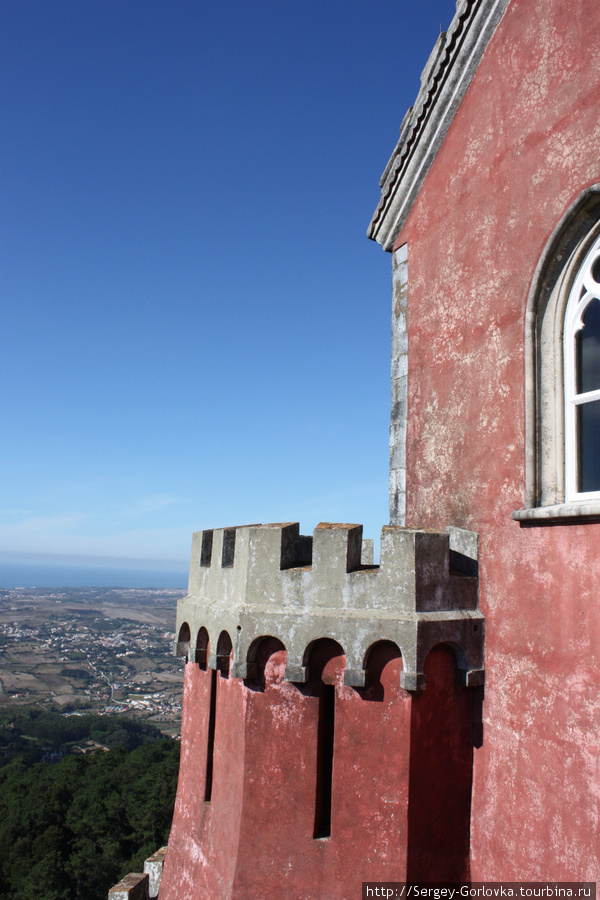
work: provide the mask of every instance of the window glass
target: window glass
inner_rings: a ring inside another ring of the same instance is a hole
[[[600,491],[600,400],[592,402],[584,403],[577,407],[578,457],[579,491],[584,492]]]
[[[580,265],[569,295],[564,319],[565,451],[565,494],[566,500],[600,498],[600,282],[600,235],[595,240]]]
[[[593,300],[587,307],[582,317],[583,327],[577,334],[577,392],[582,393],[600,389],[600,300]]]

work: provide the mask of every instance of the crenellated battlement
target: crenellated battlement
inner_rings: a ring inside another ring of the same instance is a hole
[[[286,679],[296,682],[306,682],[310,645],[322,638],[333,638],[343,647],[347,662],[345,681],[351,686],[364,686],[368,650],[379,641],[393,641],[400,648],[403,660],[402,686],[411,691],[425,686],[423,664],[429,650],[439,642],[452,645],[466,685],[482,684],[484,620],[477,608],[478,581],[476,571],[476,535],[453,528],[450,533],[390,526],[382,528],[380,565],[372,565],[371,542],[362,542],[362,525],[320,523],[311,536],[301,535],[298,522],[206,530],[193,536],[188,595],[178,603],[176,653],[220,669],[231,656],[231,675],[240,678],[252,678],[257,642],[266,637],[278,638],[287,650]]]

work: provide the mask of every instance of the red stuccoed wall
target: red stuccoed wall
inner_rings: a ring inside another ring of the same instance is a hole
[[[300,688],[284,681],[286,651],[273,651],[266,662],[264,691],[233,678],[218,677],[213,786],[210,804],[204,801],[207,736],[211,673],[192,663],[186,664],[181,766],[176,804],[159,900],[225,900],[229,898],[347,898],[360,896],[362,881],[403,881],[408,876],[423,879],[431,874],[453,880],[468,876],[468,822],[472,764],[471,728],[473,691],[456,686],[454,654],[443,646],[431,651],[426,662],[427,690],[417,698],[399,688],[402,662],[396,648],[384,643],[370,661],[371,686],[360,692],[343,685],[345,658],[341,653],[324,659],[319,680],[336,686],[331,837],[314,839],[319,701],[315,684]]]
[[[408,245],[408,356],[407,525],[439,527],[453,524],[480,532],[480,605],[486,616],[486,681],[483,746],[475,751],[472,807],[471,872],[473,880],[597,880],[600,875],[600,524],[521,528],[509,515],[525,504],[525,401],[524,346],[526,300],[536,265],[555,226],[584,188],[600,180],[600,7],[597,0],[512,0],[496,31],[395,246]]]
[[[234,879],[243,794],[244,730],[239,727],[227,727],[219,729],[219,741],[215,743],[212,793],[219,797],[220,803],[204,803],[205,787],[211,672],[202,670],[194,663],[185,667],[180,768],[176,801],[160,893],[160,900],[190,900],[197,897],[228,897]],[[243,721],[245,713],[245,695],[243,685],[236,680],[218,679],[218,714],[222,723]]]

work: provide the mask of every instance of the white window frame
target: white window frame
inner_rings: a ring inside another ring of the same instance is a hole
[[[579,454],[578,450],[579,438],[577,424],[577,408],[582,405],[600,400],[600,389],[581,393],[577,392],[576,376],[577,368],[577,336],[583,327],[583,316],[590,303],[600,299],[600,285],[593,279],[592,270],[594,264],[600,257],[600,235],[589,250],[576,276],[570,291],[565,315],[564,332],[564,375],[565,397],[565,484],[567,501],[582,501],[600,498],[600,490],[589,492],[579,491]]]

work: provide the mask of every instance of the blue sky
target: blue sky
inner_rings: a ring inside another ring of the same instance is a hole
[[[187,561],[193,530],[249,522],[299,520],[305,532],[322,520],[364,522],[366,536],[376,537],[387,520],[390,257],[364,235],[379,196],[379,180],[433,44],[454,13],[454,0],[212,0],[0,0],[1,181],[0,250],[1,333],[0,552],[4,558],[38,553]]]

